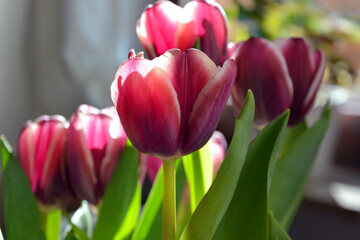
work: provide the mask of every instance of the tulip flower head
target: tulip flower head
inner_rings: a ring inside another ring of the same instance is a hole
[[[136,30],[140,41],[141,42],[150,58],[154,58],[164,53],[169,49],[178,48],[183,51],[193,47],[198,39],[199,41],[201,50],[205,52],[217,65],[222,65],[224,61],[228,58],[227,45],[227,18],[221,6],[215,2],[210,2],[202,0],[193,0],[186,4],[184,8],[178,6],[167,0],[162,0],[148,6],[142,14],[137,24]]]
[[[232,94],[235,109],[237,113],[240,111],[248,89],[252,90],[254,94],[256,106],[255,115],[255,123],[259,125],[268,123],[286,109],[290,109],[289,125],[294,125],[302,120],[312,105],[322,79],[325,67],[325,56],[323,52],[319,50],[312,52],[310,47],[306,40],[301,38],[277,39],[273,43],[261,38],[250,38],[248,41],[238,43],[232,57],[236,61],[238,68],[238,73]]]
[[[236,66],[232,59],[226,60],[222,68],[217,67],[205,53],[195,49],[190,49],[183,52],[178,49],[168,50],[164,55],[149,61],[141,57],[137,57],[132,50],[129,55],[129,59],[120,65],[111,88],[112,98],[127,135],[134,146],[141,152],[163,158],[178,158],[200,149],[210,138],[216,127],[223,109],[228,98],[235,78]]]
[[[111,107],[100,110],[88,105],[81,105],[71,119],[67,134],[66,159],[68,172],[71,186],[74,192],[79,199],[86,200],[96,205],[102,197],[122,151],[125,147],[126,141],[126,135],[114,108]]]
[[[33,121],[27,121],[21,132],[18,143],[18,150],[20,162],[30,182],[31,188],[33,192],[42,205],[47,206],[67,207],[78,203],[70,202],[75,199],[70,196],[68,187],[66,185],[63,177],[64,173],[64,151],[67,120],[59,115],[50,116],[44,115]],[[69,197],[67,199],[63,198],[67,196]]]
[[[285,60],[281,53],[273,43],[265,39],[252,37],[246,41],[238,43],[231,58],[235,59],[237,66],[237,75],[232,94],[235,111],[238,114],[244,102],[248,89],[252,89],[255,99],[255,116],[254,123],[257,125],[264,125],[277,117],[277,116],[290,107],[293,94],[293,86],[288,71]]]

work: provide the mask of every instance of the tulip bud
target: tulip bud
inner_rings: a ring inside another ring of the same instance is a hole
[[[301,38],[291,38],[289,39],[277,39],[274,41],[275,45],[279,48],[285,58],[289,72],[293,85],[294,93],[292,103],[290,109],[289,125],[294,125],[302,120],[313,104],[317,92],[320,86],[324,73],[326,62],[325,54],[320,50],[312,51],[311,48],[306,40]]]
[[[237,67],[237,77],[232,92],[232,96],[235,112],[238,114],[244,102],[248,89],[252,89],[255,99],[255,116],[254,123],[257,125],[264,125],[271,121],[284,111],[289,108],[292,100],[293,92],[293,88],[284,57],[274,44],[265,39],[252,37],[246,41],[238,43],[232,57],[236,61]]]
[[[215,177],[217,172],[221,165],[221,164],[225,157],[227,150],[227,143],[225,137],[221,132],[217,131],[215,131],[209,141],[210,145],[210,151],[212,159],[213,165],[213,176]],[[146,164],[147,174],[151,182],[153,183],[156,177],[157,173],[160,168],[162,164],[162,160],[159,158],[153,156],[142,154],[142,158],[146,161]]]
[[[177,158],[191,153],[201,148],[210,138],[216,127],[223,109],[228,98],[235,78],[236,68],[234,61],[230,59],[225,62],[222,68],[218,68],[203,52],[195,49],[190,49],[183,52],[178,49],[173,49],[161,56],[150,61],[143,58],[132,57],[123,63],[119,68],[111,87],[112,99],[115,105],[127,135],[135,148],[144,153],[164,158]]]
[[[67,168],[69,176],[70,184],[75,194],[80,199],[85,200],[96,205],[102,197],[122,151],[125,147],[126,141],[126,135],[124,131],[114,108],[110,107],[102,110],[99,110],[91,106],[85,105],[81,105],[71,119],[69,128],[67,132],[66,158]]]
[[[21,132],[18,143],[18,150],[20,162],[30,182],[31,188],[36,197],[42,205],[50,207],[54,206],[59,207],[75,209],[79,204],[70,193],[63,177],[65,175],[63,171],[64,167],[64,151],[67,121],[61,116],[45,116],[40,117],[33,122],[29,121],[26,123]]]
[[[183,51],[193,47],[199,38],[200,49],[206,53],[217,65],[222,65],[224,61],[228,58],[227,43],[227,19],[224,11],[220,5],[215,2],[210,3],[203,0],[193,0],[186,4],[184,8],[178,6],[169,1],[159,1],[148,6],[142,14],[138,21],[136,29],[139,39],[150,58],[154,58],[163,54],[169,49],[178,48]]]

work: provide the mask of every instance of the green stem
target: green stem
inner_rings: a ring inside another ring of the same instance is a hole
[[[168,159],[163,161],[163,212],[162,235],[162,240],[175,240],[176,213],[175,186],[175,167],[176,159]]]

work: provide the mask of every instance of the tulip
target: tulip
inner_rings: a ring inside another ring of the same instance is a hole
[[[209,141],[210,143],[210,151],[212,159],[213,165],[213,176],[215,177],[218,170],[221,165],[221,164],[225,157],[227,149],[227,144],[226,140],[224,136],[221,132],[217,131],[215,131]],[[152,156],[143,154],[143,158],[145,159],[146,163],[147,174],[151,182],[153,183],[156,177],[157,173],[160,168],[162,164],[162,160],[159,158]]]
[[[20,162],[29,180],[32,190],[36,197],[43,206],[50,207],[61,207],[74,209],[78,206],[78,202],[71,195],[63,177],[65,175],[63,171],[64,167],[64,151],[67,121],[63,117],[58,115],[50,116],[44,115],[33,121],[28,121],[23,128],[20,135],[18,143],[18,150]]]
[[[228,98],[235,78],[236,68],[234,61],[230,59],[225,62],[222,68],[218,68],[203,52],[195,49],[190,49],[183,52],[178,49],[168,50],[164,55],[150,61],[131,51],[128,60],[121,64],[117,72],[111,87],[112,99],[114,103],[128,137],[135,147],[141,152],[166,159],[175,159],[193,152],[201,148],[210,138],[216,127],[223,109]]]
[[[112,107],[100,110],[88,105],[80,105],[76,112],[71,118],[69,128],[67,132],[66,159],[68,172],[71,186],[75,194],[79,199],[86,200],[93,204],[97,204],[102,197],[123,149],[125,148],[126,140],[126,135],[117,115],[116,110]]]
[[[265,39],[252,37],[246,41],[238,43],[232,57],[236,61],[237,67],[237,77],[232,92],[232,96],[235,112],[238,114],[244,102],[248,89],[252,89],[255,100],[255,116],[254,123],[257,125],[263,125],[269,122],[275,118],[281,113],[290,107],[293,95],[293,87],[286,63],[285,59],[279,50],[276,45]]]
[[[191,1],[182,8],[169,1],[158,1],[148,6],[142,14],[138,21],[136,29],[139,39],[150,58],[154,58],[164,53],[169,49],[178,48],[183,51],[193,47],[199,38],[200,49],[206,53],[217,65],[222,65],[224,61],[228,58],[227,45],[227,20],[224,11],[220,5],[215,2],[210,2],[202,0],[195,0]]]
[[[278,47],[285,58],[290,76],[292,81],[294,90],[292,103],[290,109],[289,125],[294,125],[302,120],[310,109],[314,102],[315,97],[318,90],[319,89],[324,72],[326,63],[326,58],[324,53],[320,50],[312,51],[311,48],[306,40],[301,38],[291,38],[289,39],[276,39],[273,43]]]

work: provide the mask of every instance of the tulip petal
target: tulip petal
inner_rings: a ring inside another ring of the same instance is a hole
[[[217,131],[215,131],[210,139],[210,149],[212,157],[213,163],[213,176],[215,177],[217,173],[217,172],[221,165],[225,157],[227,149],[227,142],[225,137],[221,132]]]
[[[132,57],[131,50],[129,54],[130,55],[131,55],[129,59],[120,65],[119,69],[117,71],[113,82],[111,85],[111,97],[116,109],[118,108],[119,94],[119,88],[123,83],[123,82],[127,77],[130,74],[135,71],[142,75],[144,77],[154,68],[154,64],[150,61],[141,57],[141,58],[136,57]]]
[[[66,158],[67,168],[69,175],[69,179],[71,183],[72,190],[79,199],[85,199],[92,203],[98,203],[95,195],[94,188],[97,182],[95,174],[91,152],[87,144],[85,136],[81,128],[78,128],[71,122],[67,132],[67,147]]]
[[[217,125],[224,107],[230,94],[236,75],[236,64],[231,58],[224,63],[224,65],[208,83],[207,83],[199,94],[196,100],[191,113],[187,130],[188,135],[184,140],[184,145],[181,152],[185,155],[195,151],[202,147],[210,138],[214,131]]]
[[[112,116],[111,115],[112,120],[111,124],[109,128],[109,133],[110,135],[107,141],[107,144],[105,156],[102,160],[98,178],[100,181],[101,189],[105,189],[111,177],[117,163],[120,155],[126,144],[126,139],[127,139],[125,131],[122,126],[119,118],[114,107],[111,108],[108,108],[109,112]]]
[[[37,132],[36,129],[38,126],[30,121],[26,122],[26,123],[21,131],[18,143],[18,148],[19,156],[21,164],[25,171],[29,180],[33,179],[34,174],[35,158],[35,152],[34,133]]]
[[[200,48],[214,61],[216,65],[222,65],[224,61],[228,58],[227,39],[227,20],[225,12],[219,4],[215,2],[211,3],[204,1],[196,0],[198,1],[190,1],[184,8],[185,11],[190,12],[196,24],[195,34],[200,37]]]
[[[323,78],[324,73],[326,64],[326,58],[324,52],[318,50],[313,53],[313,54],[315,62],[315,68],[316,70],[313,75],[313,79],[309,89],[306,96],[303,105],[302,114],[304,117],[313,104],[316,94],[321,84],[321,82]]]
[[[177,150],[177,145],[180,126],[180,108],[175,91],[167,74],[162,69],[154,67],[144,78],[137,70],[133,72],[124,78],[121,74],[118,81],[119,95],[117,102],[117,110],[125,130],[130,140],[137,149],[142,152],[155,155],[170,156],[174,155]]]
[[[271,121],[288,108],[289,108],[292,100],[293,92],[293,87],[287,68],[285,59],[275,45],[267,40],[260,38],[251,38],[238,46],[237,46],[232,56],[235,60],[238,68],[236,82],[233,92],[233,98],[235,103],[239,104],[237,110],[241,108],[248,89],[252,90],[254,94],[256,107],[255,110],[255,118],[254,123],[261,125]]]
[[[180,36],[184,41],[184,34],[189,31],[191,32],[194,27],[193,24],[188,24],[185,17],[183,9],[169,1],[159,1],[154,4],[150,5],[146,8],[137,24],[137,34],[145,49],[151,58],[153,58],[164,53],[168,50],[177,47],[175,40],[175,36]],[[192,43],[190,39],[185,43],[183,41],[181,47],[185,47],[185,49],[192,47],[195,42],[195,37],[193,37]],[[177,24],[182,21],[181,27]],[[187,47],[186,44],[190,44]]]
[[[292,80],[294,88],[294,92],[292,104],[290,110],[290,117],[289,122],[293,122],[298,119],[302,119],[302,112],[304,101],[309,89],[312,82],[313,77],[313,73],[315,69],[315,64],[313,56],[310,47],[308,43],[305,39],[300,38],[280,39],[275,40],[274,42],[278,47],[282,53],[286,60],[290,76]]]
[[[218,70],[216,66],[207,55],[200,51],[195,49],[189,49],[183,52],[177,49],[173,49],[168,51],[163,55],[153,60],[154,64],[165,71],[169,77],[176,92],[178,101],[180,103],[181,113],[181,131],[180,135],[183,136],[182,133],[186,131],[186,126],[183,124],[187,124],[195,102],[200,92],[212,77],[216,74]],[[178,143],[181,145],[183,139]]]
[[[44,164],[40,186],[44,187],[49,184],[57,173],[60,173],[61,166],[63,158],[63,152],[64,148],[66,131],[65,127],[64,122],[58,122],[52,121],[54,122],[50,122],[52,129],[53,135],[50,143],[48,146],[46,157]]]

